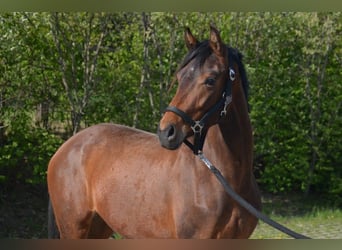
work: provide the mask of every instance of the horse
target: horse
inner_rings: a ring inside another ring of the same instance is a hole
[[[58,149],[49,162],[47,176],[49,199],[49,237],[72,238],[108,238],[116,232],[125,238],[248,238],[256,227],[258,220],[229,197],[216,179],[198,158],[197,154],[202,151],[214,163],[236,192],[259,210],[261,206],[260,195],[253,172],[253,139],[247,99],[248,84],[241,53],[222,42],[219,31],[211,25],[209,39],[199,42],[187,27],[184,34],[188,52],[174,75],[178,83],[176,92],[159,123],[156,134],[117,124],[97,124],[82,130],[70,138]]]

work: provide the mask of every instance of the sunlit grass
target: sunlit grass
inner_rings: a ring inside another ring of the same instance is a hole
[[[315,239],[342,239],[342,210],[339,208],[330,207],[320,202],[315,204],[315,201],[309,200],[301,200],[296,198],[292,200],[280,199],[282,200],[273,199],[272,201],[264,200],[264,212],[274,220],[296,232],[300,233]],[[286,239],[291,238],[268,225],[263,222],[260,222],[250,238],[255,239]]]

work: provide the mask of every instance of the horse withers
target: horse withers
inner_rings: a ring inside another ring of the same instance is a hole
[[[196,156],[196,150],[203,151],[229,182],[236,192],[258,209],[261,205],[260,196],[252,170],[253,152],[252,130],[248,113],[247,94],[248,84],[240,52],[224,44],[216,28],[210,27],[210,39],[200,42],[191,34],[189,28],[185,32],[185,41],[189,51],[176,73],[178,84],[177,91],[159,123],[157,135],[125,126],[112,124],[98,124],[83,130],[66,141],[57,151],[49,163],[47,176],[50,199],[49,214],[49,237],[58,236],[62,238],[108,238],[115,232],[126,238],[248,238],[256,227],[257,219],[230,198],[216,179]]]

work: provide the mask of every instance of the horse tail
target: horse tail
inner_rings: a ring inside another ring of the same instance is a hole
[[[52,239],[55,238],[60,238],[59,230],[58,230],[55,218],[54,210],[51,201],[50,197],[49,199],[48,210],[48,238]]]

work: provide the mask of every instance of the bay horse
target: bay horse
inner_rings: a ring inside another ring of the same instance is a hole
[[[205,134],[199,147],[220,171],[237,193],[259,210],[261,204],[259,191],[252,171],[253,151],[253,143],[252,130],[248,112],[247,93],[248,84],[241,54],[223,43],[218,30],[211,26],[209,39],[199,42],[187,28],[185,32],[185,41],[188,52],[175,75],[178,82],[177,90],[159,123],[157,135],[125,126],[112,124],[98,124],[85,129],[73,136],[62,145],[50,160],[47,177],[50,200],[49,215],[49,237],[58,236],[62,238],[108,238],[115,232],[126,238],[249,238],[257,224],[257,219],[230,198],[217,180],[184,142],[194,146],[196,142],[195,134]],[[194,127],[192,121],[197,121]]]

